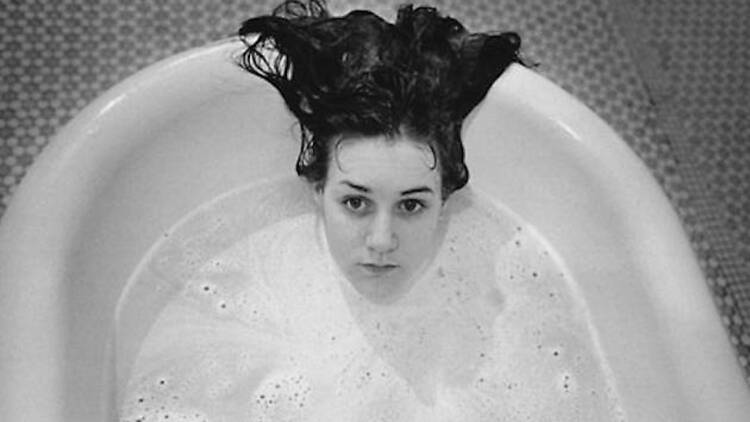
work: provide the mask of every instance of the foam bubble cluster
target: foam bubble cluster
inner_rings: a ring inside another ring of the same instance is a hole
[[[469,191],[453,195],[447,237],[434,263],[408,293],[392,304],[375,304],[359,294],[337,271],[321,240],[316,216],[311,212],[269,223],[212,255],[191,252],[180,256],[201,256],[201,265],[188,271],[172,271],[161,262],[161,273],[185,275],[145,337],[122,401],[121,418],[126,421],[183,420],[314,421],[347,420],[372,421],[472,421],[527,420],[593,421],[620,420],[623,416],[605,362],[594,341],[585,306],[565,268],[535,230],[510,213]],[[221,207],[217,205],[197,218],[227,223],[232,218],[211,216]],[[180,234],[169,234],[170,245],[180,241]],[[190,237],[205,239],[206,233],[191,232]],[[183,237],[183,245],[196,245]]]

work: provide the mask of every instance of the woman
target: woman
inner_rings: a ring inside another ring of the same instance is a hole
[[[456,19],[440,16],[434,8],[402,6],[394,25],[367,11],[354,11],[342,17],[332,17],[319,1],[286,1],[273,15],[246,20],[238,33],[248,45],[241,63],[245,69],[275,86],[302,127],[301,149],[295,170],[314,186],[330,251],[337,264],[358,291],[376,300],[391,300],[407,290],[416,277],[431,262],[441,242],[445,200],[469,181],[461,138],[462,123],[505,69],[519,58],[520,38],[512,32],[496,35],[469,33]]]
[[[319,2],[287,1],[273,15],[246,20],[239,32],[247,46],[240,65],[275,86],[300,124],[302,136],[296,171],[311,184],[318,212],[269,227],[208,262],[186,285],[183,294],[165,309],[142,347],[121,412],[123,420],[404,420],[497,420],[499,383],[490,383],[492,342],[491,327],[504,301],[495,284],[493,254],[467,249],[446,258],[453,248],[443,247],[463,234],[450,232],[449,216],[461,201],[447,200],[469,180],[460,136],[463,121],[509,64],[518,61],[519,38],[513,33],[494,35],[469,33],[454,19],[441,16],[433,8],[403,6],[394,25],[365,10],[333,18]],[[488,250],[510,241],[514,226],[500,228]],[[480,230],[491,231],[491,224],[482,222]],[[468,221],[483,218],[475,212]]]

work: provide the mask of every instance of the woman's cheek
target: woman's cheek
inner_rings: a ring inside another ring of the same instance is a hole
[[[332,232],[333,237],[337,244],[337,249],[342,250],[350,249],[356,247],[357,239],[360,233],[361,229],[357,223],[356,219],[340,207],[339,209],[335,209],[329,214],[329,218],[327,223],[329,228]]]

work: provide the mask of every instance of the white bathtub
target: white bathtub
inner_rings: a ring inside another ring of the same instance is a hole
[[[43,152],[20,186],[0,225],[0,419],[4,421],[95,421],[113,417],[116,396],[132,359],[135,346],[123,347],[115,365],[110,343],[116,304],[130,273],[158,237],[190,210],[220,194],[261,178],[291,174],[298,146],[290,134],[291,120],[274,91],[234,66],[232,56],[241,46],[234,40],[194,50],[156,64],[110,90],[74,119]],[[525,68],[513,67],[497,82],[466,128],[465,141],[472,185],[491,194],[536,227],[560,254],[586,301],[629,421],[747,421],[750,414],[750,395],[694,257],[675,213],[648,171],[610,128],[567,93]]]

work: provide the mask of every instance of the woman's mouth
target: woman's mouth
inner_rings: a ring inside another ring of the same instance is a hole
[[[367,273],[376,276],[384,275],[398,268],[398,265],[392,264],[360,263],[359,266]]]

